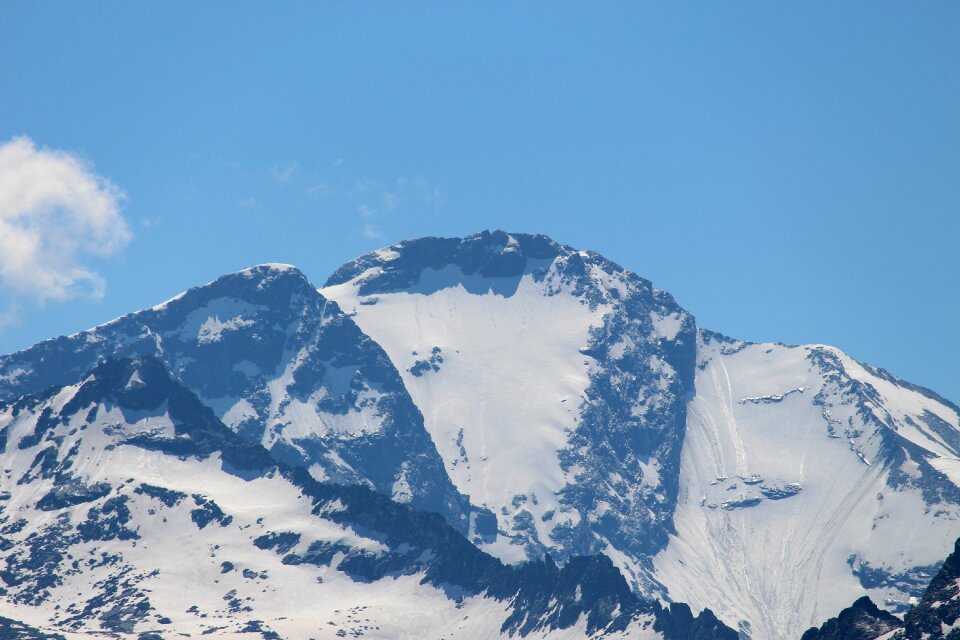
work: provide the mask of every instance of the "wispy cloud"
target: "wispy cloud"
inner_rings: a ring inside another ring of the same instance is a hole
[[[276,165],[270,168],[270,173],[274,179],[281,183],[287,183],[299,169],[300,167],[299,163],[295,162]]]
[[[379,240],[385,237],[383,229],[395,226],[403,214],[428,210],[439,210],[444,204],[444,194],[437,184],[425,178],[408,176],[392,177],[381,175],[353,175],[340,169],[346,164],[342,157],[329,162],[329,166],[318,164],[303,166],[296,162],[275,165],[269,169],[270,176],[277,182],[295,188],[300,195],[317,201],[317,205],[325,208],[345,206],[353,209],[356,213],[359,232],[367,238]],[[238,205],[244,208],[258,208],[259,204],[253,196],[239,200]],[[269,197],[264,192],[257,196]]]
[[[402,177],[396,181],[398,186],[414,193],[432,207],[438,209],[443,205],[444,197],[442,190],[430,181],[423,178],[412,178]]]
[[[371,239],[380,240],[384,238],[384,234],[381,230],[381,225],[395,219],[408,209],[422,209],[425,205],[435,210],[439,209],[443,204],[443,194],[439,187],[426,179],[403,177],[385,181],[365,177],[355,179],[349,193],[360,203],[356,205],[356,212],[362,221],[361,233]]]
[[[355,179],[353,189],[355,193],[363,194],[382,189],[382,183],[370,178],[364,177]]]
[[[382,195],[382,199],[384,208],[388,211],[392,211],[396,209],[400,202],[400,198],[395,194],[386,190]]]
[[[86,264],[88,258],[110,256],[123,248],[132,237],[128,224],[120,213],[125,194],[106,178],[95,173],[91,165],[76,155],[65,151],[40,148],[28,137],[18,137],[0,145],[0,282],[16,295],[28,297],[40,302],[51,300],[62,301],[80,295],[102,297],[106,286],[103,278]]]
[[[334,191],[333,187],[326,181],[321,181],[306,189],[307,195],[315,197],[332,195]]]
[[[377,240],[381,240],[384,238],[383,234],[378,226],[374,224],[370,223],[365,223],[362,227],[361,231],[364,236],[371,239]]]
[[[6,309],[0,310],[0,331],[17,323],[19,319],[19,306],[16,300],[12,300]]]

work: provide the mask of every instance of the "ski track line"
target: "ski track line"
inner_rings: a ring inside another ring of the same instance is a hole
[[[731,441],[735,447],[737,464],[735,474],[742,476],[746,474],[747,458],[741,437],[731,408],[733,402],[731,381],[725,364],[721,358],[718,363],[723,376],[726,389],[726,395],[721,388],[721,382],[716,371],[711,372],[717,396],[723,416],[725,426]]]

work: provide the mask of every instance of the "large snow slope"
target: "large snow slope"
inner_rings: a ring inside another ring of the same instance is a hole
[[[690,404],[680,474],[681,488],[675,515],[676,532],[667,548],[656,557],[657,576],[669,589],[670,596],[703,607],[708,601],[729,624],[745,621],[756,637],[786,637],[786,633],[818,624],[864,593],[896,610],[921,593],[960,531],[957,488],[933,468],[958,478],[957,411],[932,395],[906,387],[829,347],[741,343],[705,333],[700,343],[695,399]]]

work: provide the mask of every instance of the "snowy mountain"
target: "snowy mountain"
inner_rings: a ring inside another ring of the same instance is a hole
[[[497,516],[497,536],[482,547],[509,562],[538,557],[548,551],[562,556],[606,550],[633,582],[650,588],[650,557],[665,545],[671,530],[688,397],[692,395],[695,364],[694,320],[669,295],[593,252],[576,251],[541,236],[511,235],[496,231],[458,240],[428,238],[406,242],[363,257],[335,272],[321,292],[337,302],[387,353],[401,373],[456,488]]]
[[[458,239],[428,238],[403,242],[344,264],[319,291],[293,266],[261,264],[96,328],[0,358],[0,426],[6,439],[0,503],[0,616],[37,629],[72,632],[263,634],[291,639],[362,633],[372,637],[620,636],[629,637],[795,639],[865,595],[897,614],[919,600],[960,531],[960,409],[945,399],[823,345],[756,344],[704,330],[668,293],[602,257],[537,236],[496,231]]]
[[[420,637],[475,638],[504,634],[539,637],[735,638],[735,634],[706,612],[694,618],[687,607],[664,608],[638,598],[605,556],[575,558],[561,568],[548,560],[512,568],[477,549],[438,515],[418,511],[360,485],[348,486],[317,482],[304,468],[279,464],[263,446],[237,435],[194,395],[171,377],[159,359],[106,359],[74,383],[24,396],[0,407],[0,422],[5,444],[0,525],[0,577],[4,584],[0,606],[6,627],[24,638],[52,631],[69,638],[99,636],[150,638],[185,635],[227,638]]]
[[[102,358],[152,356],[161,360],[173,376],[210,406],[221,420],[247,439],[260,442],[280,460],[309,468],[314,477],[345,483],[363,482],[400,501],[443,514],[451,524],[466,532],[471,512],[465,498],[456,492],[443,470],[442,463],[397,372],[383,351],[332,303],[319,294],[299,271],[286,265],[262,265],[223,277],[148,310],[128,315],[92,330],[40,343],[33,348],[0,358],[0,400],[9,399],[76,379]]]
[[[462,239],[426,239],[404,242],[362,257],[338,270],[323,289],[390,355],[411,394],[457,489],[497,515],[498,538],[482,547],[509,562],[549,551],[561,555],[600,551],[610,556],[641,593],[712,607],[723,620],[755,638],[787,638],[823,621],[864,593],[901,612],[923,589],[960,530],[959,409],[935,394],[860,363],[829,347],[747,343],[695,328],[694,320],[664,292],[595,254],[559,245],[543,237],[493,232]]]

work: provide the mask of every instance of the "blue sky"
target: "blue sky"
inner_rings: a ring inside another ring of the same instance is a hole
[[[960,349],[955,333],[960,302],[960,266],[957,259],[960,199],[960,3],[410,3],[93,3],[8,2],[0,4],[0,144],[26,135],[42,161],[82,158],[81,171],[115,195],[116,209],[84,205],[103,214],[98,232],[113,245],[97,256],[86,227],[23,259],[0,247],[7,275],[0,285],[0,353],[97,324],[253,263],[296,263],[318,286],[340,264],[368,250],[402,239],[426,235],[464,235],[486,228],[547,233],[559,241],[600,252],[673,293],[704,327],[747,339],[827,343],[960,401]],[[29,274],[73,268],[77,285],[38,295]]]

